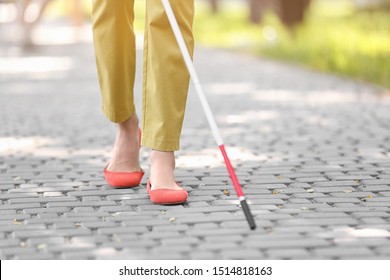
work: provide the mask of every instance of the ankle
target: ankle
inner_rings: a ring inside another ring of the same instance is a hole
[[[150,157],[150,180],[151,184],[155,187],[159,187],[161,186],[175,188],[176,186],[174,173],[175,167],[175,159],[174,152],[166,152],[162,151],[152,150]]]
[[[138,116],[134,113],[132,116],[125,121],[121,123],[118,123],[118,133],[121,134],[127,134],[134,133],[135,130],[138,130],[139,125],[139,121]]]
[[[174,152],[169,152],[154,150],[152,150],[150,157],[151,169],[154,169],[155,166],[158,170],[162,168],[166,169],[168,168],[173,170],[175,167],[175,157]]]

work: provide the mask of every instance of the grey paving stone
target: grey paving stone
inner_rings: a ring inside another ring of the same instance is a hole
[[[168,231],[185,231],[189,229],[189,226],[185,225],[178,225],[172,224],[170,225],[163,226],[157,225],[159,226],[153,226],[152,230],[157,232]]]
[[[330,179],[335,181],[346,180],[364,180],[369,179],[367,180],[373,179],[373,177],[369,175],[357,175],[359,174],[353,175],[353,174],[351,175],[339,175],[329,176]]]
[[[63,217],[95,217],[104,218],[113,216],[109,212],[97,211],[92,208],[93,209],[85,209],[85,211],[80,209],[77,209],[80,211],[74,210],[76,209],[72,210],[75,212],[68,212],[63,214]]]
[[[386,202],[388,201],[384,202],[361,202],[360,204],[365,207],[390,207],[390,202]],[[370,201],[369,199],[368,201]]]
[[[17,211],[12,209],[7,209],[9,210],[2,210],[0,211],[0,215],[8,215],[17,214]]]
[[[11,204],[6,204],[0,205],[0,210],[10,210],[14,209],[17,210],[21,210],[29,208],[39,208],[41,206],[40,203],[22,203],[20,204],[15,204],[9,205]]]
[[[316,202],[321,203],[359,203],[360,201],[360,200],[354,197],[322,197],[320,198],[316,198],[312,199]]]
[[[116,204],[115,202],[109,201],[73,201],[69,202],[51,202],[47,203],[47,206],[48,208],[53,207],[81,207],[90,206],[94,207],[109,206],[115,206]]]
[[[304,177],[296,178],[295,181],[297,182],[304,183],[308,183],[321,182],[328,181],[328,179],[324,177],[320,176],[318,177]]]
[[[187,231],[187,235],[192,236],[204,237],[209,236],[214,236],[219,235],[221,236],[226,235],[230,235],[247,233],[250,230],[247,228],[240,228],[224,229],[216,228],[214,229],[195,229]],[[262,230],[258,230],[259,232]]]
[[[41,214],[46,214],[53,213],[57,214],[57,215],[61,213],[65,213],[69,211],[69,208],[67,207],[52,207],[50,208],[39,208],[23,209],[23,213],[30,214],[38,214],[38,216]]]
[[[316,219],[327,218],[348,218],[351,216],[343,212],[337,213],[338,212],[333,212],[317,213],[319,212],[306,213],[302,212],[297,215],[297,217],[302,218],[312,218]]]
[[[205,213],[222,212],[237,211],[241,209],[235,205],[229,205],[227,206],[216,206],[200,207],[194,208],[176,209],[168,210],[169,212],[167,213],[173,213],[171,214],[180,213],[194,213],[198,212]]]
[[[22,220],[27,219],[31,217],[31,215],[27,214],[18,214],[14,213],[16,214],[4,214],[0,216],[0,221],[4,221],[5,220],[9,221],[18,220]]]
[[[11,189],[7,192],[12,193],[24,193],[22,194],[29,193],[40,193],[59,192],[65,192],[72,191],[75,189],[72,187],[54,187],[56,188],[50,187],[29,187],[27,188],[21,188]]]
[[[364,201],[369,202],[390,202],[390,197],[366,197],[368,198]]]
[[[369,248],[365,247],[360,247],[350,248],[343,246],[337,246],[339,247],[319,248],[314,249],[314,254],[316,254],[320,256],[328,258],[330,257],[335,258],[345,256],[368,256],[372,254],[372,252]]]
[[[200,243],[197,247],[197,249],[202,250],[220,251],[223,250],[232,250],[240,247],[239,246],[237,243],[229,241],[230,242],[222,242],[214,243],[216,242],[211,243],[203,242],[205,243]]]
[[[251,180],[251,184],[257,184],[255,185],[266,184],[283,184],[291,183],[295,182],[289,179],[279,179],[277,178],[273,179],[269,178],[271,179],[255,179]]]
[[[331,206],[325,203],[310,203],[306,204],[285,204],[284,203],[283,208],[292,209],[299,209],[303,210],[316,209],[316,211],[320,211],[319,209],[327,208],[331,208],[334,209]]]
[[[26,254],[19,254],[16,256],[15,257],[16,260],[52,260],[56,258],[54,253],[44,253],[38,252],[40,253],[32,252],[34,253]]]
[[[245,238],[243,234],[234,234],[236,235],[224,236],[207,236],[203,239],[207,242],[210,243],[215,243],[224,242],[222,243],[230,242],[234,242],[239,243],[237,242],[242,242]]]
[[[3,248],[16,247],[20,246],[21,242],[21,240],[17,239],[8,239],[6,240],[0,240],[0,248]]]
[[[187,200],[189,203],[194,202],[204,202],[202,201],[210,202],[216,199],[214,196],[206,195],[208,196],[192,196],[190,194]]]
[[[276,233],[310,233],[323,232],[324,230],[324,228],[320,226],[315,226],[309,225],[311,226],[277,226],[272,228],[272,231]]]
[[[297,248],[301,247],[305,248],[328,247],[331,243],[328,241],[323,239],[317,238],[295,239],[291,238],[290,240],[283,239],[277,240],[267,240],[261,241],[263,240],[244,241],[242,245],[251,248],[269,249],[274,248]]]
[[[244,219],[244,217],[235,215],[207,215],[209,216],[199,217],[181,217],[177,218],[176,222],[180,224],[188,224],[201,223],[206,222],[204,223],[215,222],[234,221],[239,221]]]
[[[217,253],[208,251],[202,251],[198,250],[200,251],[193,251],[191,255],[191,259],[196,260],[211,260],[220,259],[217,257]]]
[[[317,182],[313,183],[313,187],[335,187],[346,186],[346,187],[350,186],[351,187],[358,186],[361,184],[355,181],[341,180],[343,181],[335,181],[321,182]]]
[[[349,192],[332,193],[329,193],[329,195],[336,197],[346,197],[344,198],[351,197],[361,198],[368,197],[374,197],[375,195],[374,193],[370,192],[351,192],[347,191]]]
[[[76,224],[77,223],[67,222],[58,222],[53,224],[53,228],[58,229],[73,229],[77,227]]]
[[[195,245],[200,243],[200,239],[195,237],[183,237],[179,238],[165,238],[161,240],[161,242],[164,246],[177,245]]]
[[[294,197],[299,198],[306,198],[310,199],[315,198],[322,198],[326,197],[326,195],[322,193],[311,193],[305,192],[307,193],[298,193],[294,194]]]
[[[55,231],[56,235],[59,236],[69,237],[78,236],[86,236],[91,235],[91,230],[83,228],[77,228],[75,229],[59,229]]]
[[[34,218],[30,219],[26,219],[25,223],[28,224],[50,224],[68,222],[89,222],[98,221],[99,219],[99,217],[59,217],[55,218],[38,218],[40,219]]]
[[[44,244],[44,245],[51,244],[61,244],[65,243],[65,239],[66,238],[57,236],[55,237],[43,237],[28,238],[26,241],[27,245],[32,247],[37,246]]]
[[[338,207],[320,208],[315,211],[322,212],[350,212],[354,213],[359,212],[371,212],[382,211],[386,211],[389,209],[390,209],[389,207],[360,207],[354,206],[356,207]]]
[[[178,232],[173,231],[157,232],[150,232],[144,231],[143,235],[142,233],[142,238],[145,239],[155,239],[160,240],[168,238],[175,238],[180,239],[183,235]]]
[[[368,186],[360,186],[357,188],[363,191],[372,192],[386,191],[390,191],[390,186],[384,185],[372,185]]]
[[[34,197],[38,197],[38,193],[3,193],[1,194],[0,195],[0,200],[7,200],[13,198],[23,198]]]
[[[135,226],[150,226],[163,225],[167,225],[171,224],[168,217],[165,219],[154,219],[136,220],[127,220],[122,222],[122,225],[126,227]]]
[[[109,241],[104,243],[104,246],[115,248],[116,250],[120,250],[124,248],[131,248],[135,249],[140,248],[146,248],[150,250],[160,245],[158,241],[150,239],[144,240],[124,240],[116,239],[114,243]]]
[[[269,258],[274,259],[306,259],[312,256],[312,253],[311,253],[307,250],[300,248],[297,248],[293,249],[271,249],[266,251],[266,254]]]
[[[8,258],[8,256],[21,255],[30,254],[34,254],[38,251],[34,248],[26,247],[10,247],[8,248],[0,248],[0,253]]]
[[[146,226],[131,226],[129,227],[123,227],[105,228],[101,228],[96,231],[100,234],[110,234],[129,233],[141,233],[148,232],[148,230]]]
[[[390,185],[390,179],[378,179],[374,180],[361,180],[362,184],[370,186],[368,185]]]
[[[300,225],[304,226],[311,225],[316,226],[316,225],[320,226],[335,225],[346,225],[344,226],[351,225],[357,225],[358,223],[359,222],[355,219],[351,218],[321,218],[317,219],[303,219],[285,220],[281,220],[277,222],[281,225],[290,226],[295,226]]]
[[[377,217],[363,217],[365,218],[361,218],[360,221],[363,222],[363,223],[368,225],[369,223],[370,225],[377,224],[386,224],[389,222],[385,220],[385,219]]]
[[[226,222],[222,222],[221,224],[221,227],[232,228],[244,228],[248,226],[247,221],[230,221]],[[255,219],[257,227],[269,227],[273,226],[273,223],[271,221],[267,220],[260,219],[256,217]]]
[[[35,203],[33,202],[42,203],[47,203],[64,202],[72,202],[77,200],[75,198],[65,197],[43,197],[41,198],[25,198],[9,199],[9,203],[11,204],[26,203]]]
[[[88,243],[84,244],[69,244],[53,245],[46,248],[48,249],[46,249],[48,252],[59,253],[63,254],[68,253],[87,252],[96,248],[96,245],[91,243]]]
[[[390,241],[389,239],[385,237],[379,238],[371,238],[367,237],[363,238],[353,239],[347,237],[345,238],[341,237],[335,239],[335,244],[346,247],[358,247],[365,246],[369,247],[380,246],[388,246],[390,245]]]

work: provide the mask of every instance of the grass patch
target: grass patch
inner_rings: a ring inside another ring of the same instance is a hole
[[[198,42],[207,46],[211,46],[249,51],[264,56],[296,63],[308,66],[312,68],[370,82],[390,88],[390,12],[385,10],[365,11],[357,11],[348,0],[328,1],[318,0],[313,2],[308,12],[305,24],[298,26],[292,34],[286,30],[277,17],[270,13],[266,14],[261,25],[250,24],[247,19],[248,10],[246,5],[235,3],[222,6],[220,14],[212,15],[205,4],[199,3],[195,25],[195,34]]]

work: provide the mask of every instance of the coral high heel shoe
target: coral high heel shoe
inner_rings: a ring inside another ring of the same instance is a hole
[[[140,183],[144,174],[144,172],[141,168],[141,171],[127,172],[118,172],[108,171],[107,168],[109,164],[109,162],[104,169],[103,172],[105,178],[107,183],[112,187],[117,188],[123,188],[139,186]],[[141,140],[141,129],[139,129],[139,144]]]
[[[184,189],[180,190],[176,190],[160,188],[153,190],[151,190],[152,186],[151,187],[150,181],[148,181],[147,186],[147,191],[150,197],[150,199],[153,203],[166,205],[175,204],[179,204],[183,203],[187,200],[188,196],[188,192]]]

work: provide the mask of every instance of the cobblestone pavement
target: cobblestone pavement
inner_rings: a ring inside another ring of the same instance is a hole
[[[129,189],[111,189],[103,180],[102,169],[109,158],[115,132],[114,127],[102,115],[92,44],[90,40],[73,44],[66,41],[65,30],[60,26],[43,29],[40,39],[41,47],[23,53],[9,37],[2,37],[0,48],[0,259],[390,259],[390,102],[377,88],[300,68],[226,51],[198,48],[195,59],[198,70],[239,178],[249,201],[258,227],[255,231],[250,231],[240,208],[218,150],[211,135],[194,90],[191,88],[182,140],[182,149],[177,155],[177,179],[189,192],[188,202],[178,206],[153,205],[146,194],[145,183],[148,177],[148,149],[142,149],[142,165],[147,171],[141,186]],[[136,101],[140,109],[140,75],[137,76]],[[51,44],[50,38],[56,35],[64,44]]]

